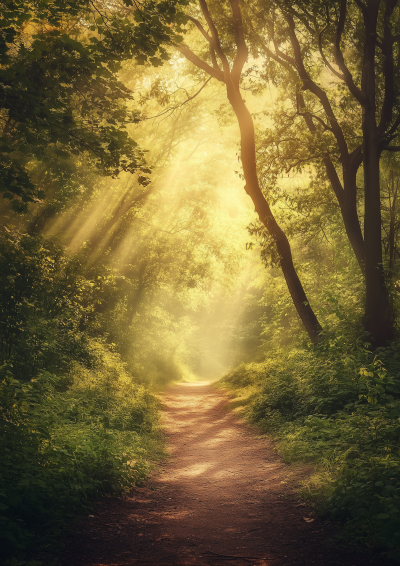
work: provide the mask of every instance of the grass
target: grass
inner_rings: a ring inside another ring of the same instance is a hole
[[[316,505],[320,513],[341,525],[341,533],[346,539],[359,548],[382,552],[396,560],[400,554],[400,381],[399,344],[372,352],[361,342],[346,346],[338,343],[325,344],[318,349],[293,349],[289,351],[272,350],[264,363],[241,365],[223,379],[219,384],[234,395],[232,407],[241,410],[247,419],[276,440],[278,451],[286,463],[305,462],[314,464],[316,472],[302,484],[300,495]]]

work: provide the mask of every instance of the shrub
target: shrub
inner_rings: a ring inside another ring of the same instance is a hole
[[[286,461],[305,460],[317,462],[317,475],[308,484],[308,494],[318,499],[324,511],[331,517],[343,523],[344,531],[360,544],[382,548],[394,556],[398,556],[400,548],[400,375],[399,368],[400,344],[394,343],[389,347],[373,351],[361,340],[346,345],[338,339],[326,342],[315,350],[293,349],[283,357],[281,350],[271,351],[266,362],[240,367],[224,378],[223,383],[232,388],[243,397],[246,389],[250,391],[245,409],[248,418],[267,432],[272,432],[278,442],[278,448]]]
[[[43,550],[54,547],[67,523],[78,513],[90,510],[93,500],[104,494],[120,494],[145,478],[151,466],[150,460],[155,458],[160,451],[160,441],[157,431],[157,400],[142,386],[135,385],[124,373],[110,382],[107,378],[107,372],[100,364],[95,372],[76,366],[71,386],[67,391],[59,390],[60,378],[44,371],[34,380],[26,384],[14,379],[10,367],[3,367],[0,389],[1,409],[0,432],[0,542],[2,560],[27,557],[38,557]]]

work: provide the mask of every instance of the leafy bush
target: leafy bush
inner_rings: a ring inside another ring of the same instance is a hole
[[[101,288],[106,283],[100,274],[93,281],[84,277],[81,257],[69,258],[61,246],[44,239],[9,232],[0,239],[0,351],[3,363],[7,362],[13,366],[14,377],[27,382],[43,369],[55,373],[66,373],[71,360],[78,360],[87,364],[91,364],[91,354],[87,346],[88,336],[86,332],[87,323],[97,303],[101,301]]]
[[[3,558],[34,554],[34,547],[52,544],[70,518],[77,513],[91,508],[91,501],[103,493],[120,493],[143,480],[148,472],[151,463],[145,458],[154,457],[159,445],[155,428],[157,404],[155,398],[142,387],[122,382],[111,388],[90,389],[81,383],[65,393],[57,391],[58,379],[46,372],[33,382],[24,385],[13,378],[9,370],[3,373],[0,395],[2,402],[2,419],[0,423],[0,535]]]
[[[278,448],[286,461],[302,460],[316,461],[317,473],[304,487],[304,493],[317,499],[329,516],[344,523],[344,531],[360,544],[385,549],[393,556],[398,556],[400,548],[400,373],[399,369],[400,344],[394,343],[390,347],[373,351],[361,340],[347,345],[337,339],[324,342],[317,350],[295,349],[284,356],[280,350],[269,353],[269,359],[263,363],[243,365],[224,378],[223,383],[246,399],[245,412],[250,420],[274,435],[278,442]]]
[[[36,559],[59,544],[59,535],[77,514],[90,510],[93,500],[104,494],[119,494],[143,480],[161,449],[161,442],[157,429],[157,400],[127,372],[126,365],[107,339],[106,332],[98,333],[97,310],[103,303],[107,288],[112,286],[113,275],[108,271],[93,273],[90,279],[84,274],[84,261],[78,256],[69,258],[61,246],[43,239],[9,232],[0,239],[0,447],[0,561],[13,564],[27,558]]]

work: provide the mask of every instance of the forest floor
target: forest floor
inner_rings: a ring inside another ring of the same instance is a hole
[[[196,382],[171,386],[163,396],[164,406],[163,418],[170,456],[153,474],[144,487],[134,489],[124,498],[105,498],[97,504],[94,514],[77,523],[67,542],[61,564],[65,566],[223,565],[284,566],[296,565],[341,566],[364,566],[372,561],[370,557],[356,555],[333,542],[334,529],[316,516],[310,507],[295,497],[298,485],[312,470],[306,466],[285,465],[274,451],[272,442],[261,436],[228,408],[230,397],[209,384]],[[390,564],[378,557],[376,565]]]

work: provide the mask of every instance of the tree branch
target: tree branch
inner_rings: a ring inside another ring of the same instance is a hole
[[[200,6],[202,10],[203,14],[211,32],[211,35],[213,43],[212,46],[222,63],[223,68],[225,77],[226,81],[230,73],[230,69],[228,60],[225,54],[222,49],[219,37],[219,35],[213,20],[210,14],[206,0],[199,0]]]
[[[388,140],[390,137],[395,135],[396,131],[400,125],[400,113],[395,120],[393,124],[390,128],[386,133],[385,139]],[[390,138],[393,139],[393,138],[394,137]]]
[[[297,66],[296,65],[295,59],[287,55],[279,49],[279,48],[276,41],[275,42],[275,38],[273,38],[273,41],[276,54],[288,63],[293,66]]]
[[[344,202],[344,190],[337,173],[336,169],[333,164],[328,154],[323,159],[327,175],[340,207],[342,209]],[[309,130],[313,135],[317,132],[316,127],[310,114],[306,113],[304,116],[307,126]],[[298,93],[296,99],[297,97],[297,102],[298,108],[305,108],[305,102],[302,93]]]
[[[191,16],[188,16],[188,18],[199,30],[208,42],[210,46],[210,55],[212,62],[214,70],[215,69],[222,71],[219,66],[216,58],[215,51],[214,46],[213,48],[214,43],[213,39],[206,31],[202,25],[198,20]]]
[[[342,158],[348,157],[348,147],[342,130],[337,120],[331,105],[325,91],[314,82],[304,66],[299,42],[296,33],[295,24],[292,15],[288,13],[284,15],[289,27],[289,36],[292,46],[297,70],[301,80],[302,80],[304,90],[308,90],[314,94],[320,101],[330,123],[332,131],[337,141]]]
[[[180,43],[175,45],[175,48],[187,59],[192,63],[199,68],[204,71],[212,77],[215,78],[221,82],[225,82],[224,73],[220,69],[216,69],[212,67],[207,63],[201,59],[190,50],[185,44]]]
[[[270,32],[276,55],[276,57],[279,57],[287,63],[294,67],[296,67],[296,63],[294,58],[289,56],[280,50],[277,42],[275,38],[275,33],[274,24],[270,19],[269,24],[269,26]],[[271,49],[269,51],[272,53]]]
[[[361,166],[363,160],[362,145],[359,145],[358,147],[353,150],[350,154],[350,166],[356,168],[357,171],[360,166]]]
[[[200,94],[200,93],[205,87],[208,83],[213,77],[210,76],[196,93],[189,97],[184,101],[181,103],[169,108],[163,112],[155,116],[142,118],[144,119],[141,120],[148,120],[157,118],[169,112],[173,112],[178,108],[180,108],[186,104]]]
[[[322,59],[324,63],[332,73],[340,79],[344,81],[345,80],[344,75],[336,70],[329,62],[326,58],[323,52],[323,48],[322,39],[324,33],[328,28],[330,24],[329,10],[328,6],[324,6],[326,7],[327,23],[325,27],[321,30],[318,36],[318,41],[320,54]]]
[[[382,149],[382,151],[397,152],[399,152],[400,150],[400,146],[384,146]]]
[[[260,46],[268,56],[279,64],[283,66],[288,69],[290,64],[291,67],[295,67],[295,64],[294,60],[293,60],[289,62],[283,59],[282,59],[267,46],[263,40],[259,37],[257,37],[257,40]]]
[[[363,107],[365,106],[366,102],[364,94],[355,84],[352,75],[347,67],[345,63],[343,54],[340,47],[341,38],[344,30],[347,12],[347,0],[341,0],[340,5],[340,11],[334,44],[334,54],[336,62],[343,75],[346,84],[350,92]]]
[[[323,127],[325,131],[329,131],[333,133],[333,132],[332,128],[327,125],[321,117],[310,112],[307,111],[303,112],[299,111],[296,113],[300,116],[304,117],[307,123],[307,118],[314,119],[318,121]]]
[[[209,43],[212,43],[213,41],[212,37],[208,34],[202,25],[198,20],[191,16],[187,16],[190,21],[196,26],[205,38]]]
[[[383,74],[384,75],[385,87],[384,99],[381,112],[381,117],[378,129],[378,133],[381,137],[392,120],[394,102],[395,102],[394,62],[393,55],[393,39],[390,22],[397,0],[386,1],[384,17],[384,34],[382,44],[380,48],[384,57]]]

